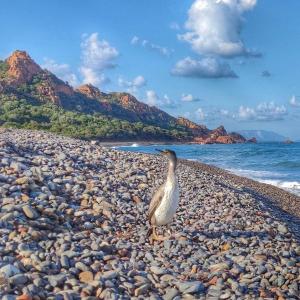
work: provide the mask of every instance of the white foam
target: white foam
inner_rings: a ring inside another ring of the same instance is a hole
[[[282,180],[282,179],[283,174],[267,171],[259,171],[243,169],[226,169],[229,171],[237,175],[238,175],[250,178],[257,181],[275,186],[300,196],[300,182],[296,181],[292,181]],[[273,179],[276,178],[282,178],[280,179]]]
[[[198,161],[200,160],[196,159],[190,159],[190,158],[186,160],[191,161],[199,162]]]
[[[130,146],[133,147],[139,147],[139,144],[135,143],[134,143]]]
[[[284,175],[279,173],[268,171],[263,171],[244,169],[227,168],[225,169],[235,174],[243,176],[253,178],[253,179],[272,178],[276,177],[278,178],[283,176]]]
[[[283,189],[298,195],[300,195],[300,182],[294,181],[290,181],[272,180],[260,180],[260,182],[276,186]]]

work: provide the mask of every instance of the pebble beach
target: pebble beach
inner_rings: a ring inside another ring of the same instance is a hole
[[[180,204],[173,221],[170,225],[159,228],[160,233],[171,234],[171,238],[167,241],[150,243],[146,235],[149,229],[147,210],[153,192],[162,184],[166,174],[167,161],[162,156],[122,151],[101,146],[97,141],[84,141],[37,131],[10,129],[0,129],[0,299],[8,300],[47,299],[153,299],[173,300],[188,299],[300,299],[300,197],[270,186],[230,174],[220,169],[199,163],[180,160],[177,171],[180,189]]]

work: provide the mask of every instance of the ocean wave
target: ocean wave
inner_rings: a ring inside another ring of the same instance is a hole
[[[252,178],[257,180],[265,178],[272,178],[276,177],[278,178],[283,176],[283,174],[277,172],[271,171],[253,170],[247,169],[228,168],[225,169],[235,174],[247,177]]]
[[[248,170],[246,169],[225,169],[237,175],[243,176],[257,181],[275,186],[290,192],[299,196],[300,196],[300,182],[296,181],[295,181],[282,180],[283,174],[281,173],[266,171]],[[277,177],[279,179],[273,179]]]
[[[260,180],[260,182],[276,186],[283,189],[298,195],[300,196],[300,182],[294,181],[289,181],[273,180],[267,179],[269,180]]]

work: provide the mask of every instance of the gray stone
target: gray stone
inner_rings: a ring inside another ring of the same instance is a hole
[[[288,230],[286,226],[281,224],[279,224],[277,228],[280,233],[285,234],[289,231]]]
[[[203,284],[201,282],[197,281],[192,281],[190,282],[179,282],[175,283],[179,290],[183,293],[189,293],[191,294],[200,292],[205,290],[205,288]]]
[[[231,293],[228,291],[223,292],[220,296],[220,299],[229,299],[231,297]]]
[[[160,268],[156,266],[151,266],[150,269],[151,272],[157,275],[161,275],[166,274],[166,270],[162,268]]]
[[[79,270],[84,271],[88,271],[91,269],[83,263],[81,262],[77,262],[75,265],[75,267]]]
[[[28,278],[26,275],[22,274],[18,274],[16,275],[15,275],[9,278],[10,283],[16,286],[25,284],[26,282],[27,284]]]
[[[35,209],[34,209],[29,205],[24,205],[23,208],[22,208],[25,215],[27,217],[30,219],[34,219],[38,218],[39,214],[37,213]]]
[[[8,264],[0,268],[0,274],[2,273],[7,278],[11,277],[20,273],[21,273],[21,271],[13,265],[12,264]]]
[[[17,298],[17,296],[15,295],[10,294],[6,295],[3,295],[1,299],[2,300],[16,300]]]
[[[117,271],[113,270],[109,271],[107,271],[102,274],[101,277],[104,280],[108,280],[116,278],[119,275]]]
[[[65,281],[67,278],[66,274],[59,274],[57,275],[51,275],[47,277],[49,284],[53,287],[61,286]]]
[[[70,267],[69,260],[67,256],[66,255],[62,255],[60,261],[62,267],[67,269],[68,268]]]
[[[65,153],[61,152],[60,152],[57,157],[58,159],[62,161],[66,159],[67,157]]]
[[[170,288],[166,290],[166,292],[163,297],[163,300],[173,300],[179,293],[180,292],[176,289],[174,288]]]
[[[136,289],[135,289],[134,293],[136,297],[137,297],[144,294],[150,289],[150,285],[149,284],[145,284],[143,285],[142,285]]]

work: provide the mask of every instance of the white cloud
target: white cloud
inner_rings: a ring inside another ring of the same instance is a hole
[[[202,108],[198,108],[196,111],[196,119],[200,120],[201,121],[205,120],[207,116],[207,115]]]
[[[168,95],[166,93],[163,97],[159,97],[155,91],[153,90],[147,90],[146,93],[146,97],[144,101],[146,103],[151,106],[162,107],[172,108],[176,107],[176,106],[175,102],[171,99],[170,99]]]
[[[82,66],[80,69],[80,71],[83,77],[83,83],[86,84],[91,84],[97,86],[111,82],[110,81],[110,79],[104,75],[105,74],[99,72],[99,70],[96,70],[92,68]]]
[[[273,102],[264,102],[257,105],[257,106],[253,108],[245,106],[240,106],[238,111],[237,114],[233,114],[233,118],[242,121],[272,121],[283,120],[284,118],[288,113],[286,107],[283,105],[277,105]]]
[[[145,101],[148,105],[153,106],[158,106],[159,98],[155,91],[153,90],[147,90],[146,93],[146,97]]]
[[[136,94],[139,88],[140,88],[146,85],[147,83],[146,79],[141,75],[138,75],[130,81],[128,81],[124,79],[121,77],[118,78],[118,83],[120,87],[124,87],[127,88],[127,92],[134,94]]]
[[[298,101],[296,96],[294,95],[293,95],[290,100],[289,102],[291,106],[296,107],[300,107],[300,101]]]
[[[176,22],[171,22],[169,25],[170,29],[175,30],[180,30],[180,25]]]
[[[200,60],[195,60],[189,57],[186,57],[176,63],[175,67],[171,71],[172,75],[189,77],[206,78],[236,78],[238,77],[234,71],[231,68],[229,64],[221,62],[215,58],[210,57],[204,58]]]
[[[133,36],[130,43],[133,45],[138,45],[147,49],[155,51],[162,55],[167,57],[171,55],[172,52],[174,52],[174,50],[167,47],[161,46],[151,42],[145,39],[142,39],[136,36]]]
[[[219,113],[220,113],[221,116],[228,117],[230,115],[230,111],[226,109],[220,109]]]
[[[55,74],[56,76],[64,81],[68,82],[71,86],[75,86],[78,85],[78,79],[75,73],[72,72],[69,65],[67,64],[59,64],[52,59],[45,58],[42,67]]]
[[[123,87],[134,87],[139,88],[146,85],[146,81],[144,77],[141,75],[139,75],[136,77],[131,81],[124,80],[121,76],[118,80],[119,85]]]
[[[191,94],[182,94],[181,97],[181,101],[188,102],[195,102],[200,101],[200,99],[195,97]]]
[[[181,40],[190,43],[194,51],[200,54],[213,55],[218,55],[224,57],[247,56],[261,56],[257,51],[247,49],[240,35],[243,25],[243,14],[248,11],[254,8],[256,4],[256,0],[195,0],[188,12],[188,19],[185,24],[187,32],[177,36]]]
[[[90,36],[85,35],[81,44],[82,54],[81,53],[82,65],[80,71],[83,77],[83,83],[89,83],[95,85],[103,84],[109,81],[102,72],[106,69],[114,68],[117,64],[113,61],[118,57],[119,54],[116,48],[112,47],[108,42],[104,40],[100,40],[98,37],[98,33],[92,33]]]
[[[240,106],[239,109],[238,113],[237,118],[241,120],[251,120],[256,118],[256,114],[255,109],[243,106]]]
[[[144,77],[142,75],[138,75],[140,76],[135,77],[132,82],[132,85],[137,87],[141,87],[146,85],[146,81]]]
[[[166,94],[165,93],[161,101],[161,106],[169,108],[175,108],[176,106],[175,102],[170,98],[168,98],[170,97]]]
[[[133,45],[137,44],[139,42],[139,38],[137,36],[133,36],[130,43]]]

